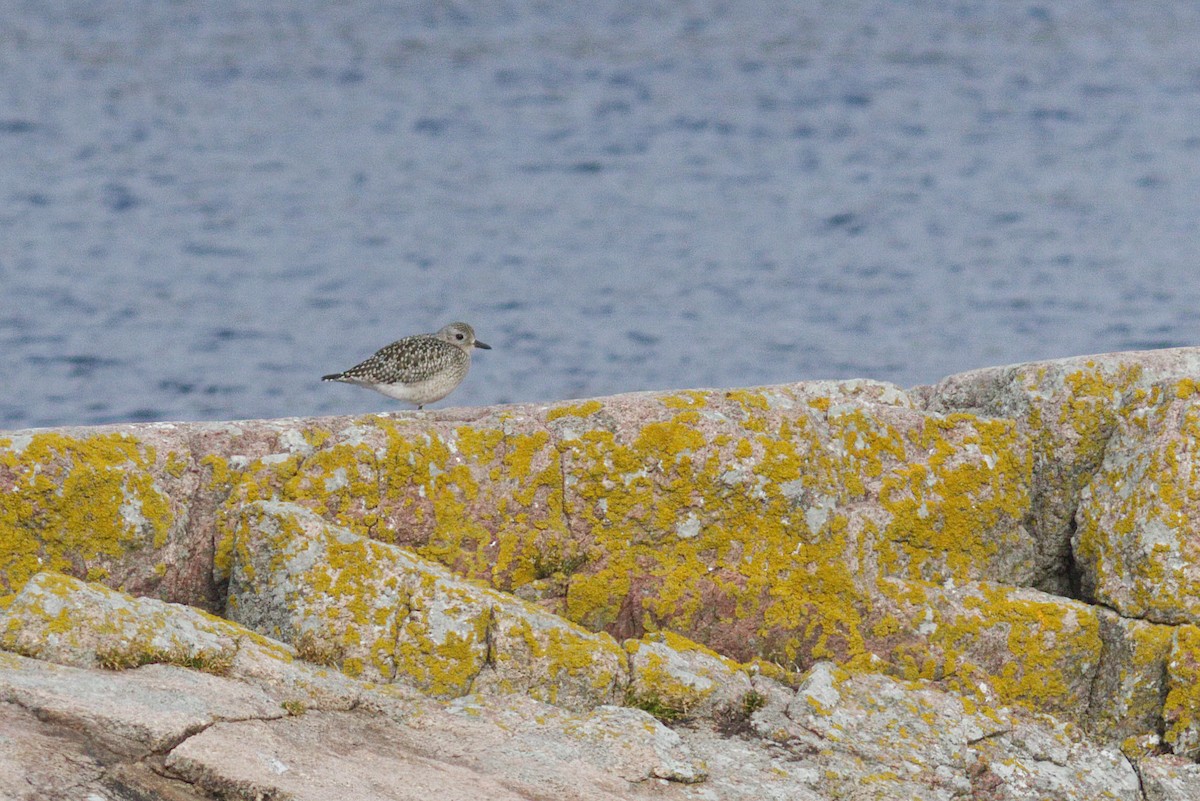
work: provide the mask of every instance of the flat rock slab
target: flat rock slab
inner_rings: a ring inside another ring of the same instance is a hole
[[[75,792],[84,798],[88,792],[99,794],[102,788],[101,779],[112,757],[106,755],[86,736],[72,729],[69,724],[58,724],[40,719],[36,713],[13,702],[0,702],[0,798],[18,800],[69,798]]]
[[[279,703],[258,689],[243,683],[170,665],[150,665],[130,671],[103,672],[52,665],[0,652],[0,698],[36,714],[83,729],[115,753],[134,757],[164,751],[193,733],[219,720],[284,717],[287,713]]]
[[[493,777],[483,776],[468,767],[426,758],[392,742],[392,733],[386,725],[347,713],[311,713],[273,726],[260,721],[216,724],[173,750],[164,764],[187,780],[216,795],[237,798],[287,797],[300,801],[326,801],[337,798],[351,798],[366,801],[427,801],[435,799],[470,801],[487,798],[503,801],[520,801],[529,797]]]

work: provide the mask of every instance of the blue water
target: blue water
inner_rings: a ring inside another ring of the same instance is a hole
[[[466,319],[491,346],[447,405],[554,400],[642,389],[746,385],[861,375],[911,386],[974,367],[1103,351],[1200,342],[1200,4],[1189,2],[645,2],[260,2],[78,2],[0,1],[0,427],[352,413],[401,407],[378,394],[317,379],[355,363],[397,337]]]

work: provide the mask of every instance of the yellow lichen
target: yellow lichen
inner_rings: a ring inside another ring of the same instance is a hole
[[[914,454],[926,454],[884,475],[879,496],[881,504],[893,515],[885,529],[878,556],[885,573],[911,579],[940,582],[945,580],[966,581],[990,570],[997,557],[1022,546],[1018,525],[1029,506],[1033,455],[1011,421],[979,418],[965,413],[943,417],[929,417],[909,435]]]
[[[745,390],[730,390],[725,393],[726,398],[738,402],[746,412],[764,411],[770,407],[768,401],[762,393]]]
[[[1163,715],[1166,726],[1164,741],[1173,747],[1176,752],[1193,759],[1200,754],[1200,724],[1195,713],[1200,709],[1200,628],[1190,625],[1176,626],[1175,639],[1168,667],[1167,694],[1163,709]]]
[[[898,665],[910,665],[906,678],[939,679],[971,696],[985,686],[1001,704],[1015,704],[1037,711],[1075,714],[1079,688],[1087,688],[1103,652],[1098,613],[1092,607],[1051,597],[1041,598],[1022,597],[1019,591],[1002,585],[982,584],[962,597],[960,614],[949,614],[948,610],[935,609],[931,621],[936,626],[925,642],[916,641],[903,645],[892,655]]]
[[[1192,455],[1190,445],[1200,434],[1200,405],[1185,392],[1183,401],[1170,395],[1143,409],[1138,419],[1144,425],[1124,425],[1121,447],[1131,452],[1128,458],[1107,461],[1092,479],[1093,502],[1082,505],[1078,515],[1078,545],[1076,557],[1095,578],[1097,597],[1131,615],[1144,615],[1163,620],[1193,617],[1199,612],[1200,583],[1190,568],[1200,556],[1200,548],[1186,533],[1200,508],[1200,498],[1195,488],[1200,486],[1200,463]]]
[[[107,575],[107,566],[132,550],[164,546],[174,519],[168,499],[154,483],[152,468],[157,458],[154,450],[130,436],[113,433],[78,439],[55,432],[35,433],[20,451],[0,449],[0,483],[9,489],[0,494],[0,596],[18,591],[35,572],[50,570],[100,577]]]
[[[175,478],[180,478],[187,469],[188,463],[187,459],[183,456],[173,451],[168,453],[165,469],[168,474]]]
[[[573,417],[586,418],[600,411],[603,407],[602,403],[597,400],[591,400],[580,404],[575,405],[561,406],[551,409],[546,414],[546,420],[549,422],[560,418],[569,416]]]
[[[1175,387],[1175,397],[1180,400],[1191,398],[1200,392],[1200,384],[1195,379],[1189,378],[1184,378],[1176,382]]]

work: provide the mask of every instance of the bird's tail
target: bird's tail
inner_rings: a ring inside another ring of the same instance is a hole
[[[322,381],[336,381],[341,380],[345,373],[336,373],[322,376]]]

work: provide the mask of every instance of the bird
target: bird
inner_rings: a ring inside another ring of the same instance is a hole
[[[490,345],[477,340],[473,328],[465,322],[454,322],[434,333],[418,334],[402,338],[382,348],[369,358],[343,372],[324,375],[322,381],[335,381],[367,387],[394,399],[414,404],[420,409],[425,405],[445,398],[463,381],[471,365],[471,355],[474,348],[491,349]]]

